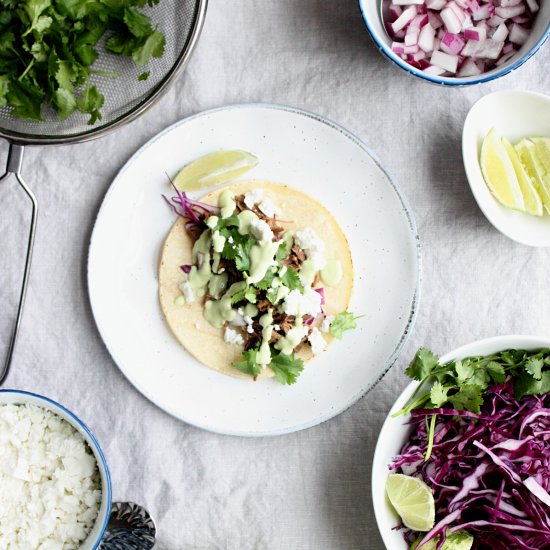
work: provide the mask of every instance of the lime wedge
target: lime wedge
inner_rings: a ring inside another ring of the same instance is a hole
[[[516,174],[512,162],[500,137],[493,128],[489,132],[482,143],[480,163],[485,181],[491,191],[498,201],[507,207],[520,210],[524,210],[524,201]]]
[[[258,158],[254,155],[248,152],[240,150],[221,150],[201,157],[184,166],[178,173],[174,179],[174,184],[179,190],[186,191],[192,191],[227,183],[243,175],[258,164]]]
[[[524,202],[524,211],[529,214],[539,216],[543,216],[543,207],[541,199],[530,178],[526,172],[521,162],[519,155],[512,145],[507,139],[503,137],[502,142],[506,150],[514,168],[515,172],[522,194]]]
[[[550,212],[550,174],[547,174],[543,166],[535,152],[535,144],[528,139],[522,139],[515,147],[525,170],[529,176],[535,188],[538,192],[547,211]]]
[[[415,531],[422,532],[428,531],[434,526],[435,520],[435,507],[433,495],[430,487],[421,480],[417,478],[400,474],[393,474],[388,477],[386,484],[386,491],[388,498],[406,526]]]
[[[474,541],[474,537],[466,531],[457,531],[456,533],[447,533],[446,539],[441,548],[441,550],[470,550]],[[419,550],[436,550],[437,544],[439,537],[437,537],[422,545]],[[424,538],[420,537],[411,545],[410,550],[414,550],[418,547],[418,543]]]

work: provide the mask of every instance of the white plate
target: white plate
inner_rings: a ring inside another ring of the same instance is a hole
[[[504,207],[493,197],[484,180],[479,161],[482,141],[492,127],[514,144],[526,137],[550,136],[550,97],[543,94],[530,92],[505,91],[489,94],[480,99],[471,109],[465,121],[462,143],[464,164],[468,180],[474,196],[480,208],[492,225],[506,236],[520,243],[536,247],[550,246],[550,216],[546,211],[543,217],[527,215]]]
[[[193,425],[220,433],[251,436],[283,434],[313,426],[342,412],[372,388],[396,359],[414,320],[418,300],[420,251],[414,220],[404,198],[365,146],[342,128],[315,115],[285,107],[262,105],[241,105],[205,112],[175,124],[144,145],[126,164],[115,179],[100,209],[90,244],[88,279],[91,304],[99,331],[115,362],[136,388],[165,411]],[[257,155],[261,162],[247,177],[279,181],[300,188],[330,208],[348,238],[355,266],[355,285],[350,310],[367,316],[359,321],[359,327],[331,345],[328,351],[311,361],[294,386],[282,386],[273,379],[256,383],[223,375],[201,365],[180,346],[164,322],[157,297],[157,268],[161,246],[175,218],[160,195],[170,191],[166,174],[173,175],[185,163],[217,149],[244,149]]]
[[[372,497],[376,520],[382,538],[388,550],[408,550],[409,546],[405,543],[401,532],[394,529],[401,521],[386,497],[385,485],[389,472],[388,465],[392,462],[392,458],[400,453],[409,435],[410,429],[407,423],[408,417],[400,417],[392,418],[392,415],[402,409],[417,388],[418,382],[413,382],[405,388],[392,407],[383,425],[378,438],[373,461],[372,472]],[[550,347],[550,339],[542,337],[514,335],[483,339],[463,346],[439,358],[441,363],[472,356],[487,355],[512,348],[531,350],[541,348]]]

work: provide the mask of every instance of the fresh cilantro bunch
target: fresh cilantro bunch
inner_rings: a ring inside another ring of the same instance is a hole
[[[408,414],[414,409],[438,409],[449,406],[456,411],[468,411],[476,414],[480,413],[486,394],[490,392],[490,386],[494,384],[503,384],[509,381],[513,384],[516,399],[529,395],[542,395],[550,392],[550,348],[533,351],[510,349],[488,356],[477,356],[449,362],[443,365],[439,364],[439,358],[426,348],[420,348],[405,373],[419,383],[417,390],[402,410],[395,415]],[[433,441],[437,414],[432,414],[428,427],[428,449],[424,460],[429,460]]]
[[[491,384],[504,384],[510,375],[513,381],[516,398],[520,399],[527,395],[541,395],[550,391],[550,349],[543,349],[536,351],[528,351],[511,349],[493,355],[472,357],[460,360],[455,360],[443,365],[439,364],[439,358],[426,348],[420,348],[406,371],[407,375],[420,383],[418,390],[400,413],[405,414],[416,408],[430,409],[443,407],[450,404],[455,410],[465,410],[479,414],[484,396]]]
[[[42,120],[42,106],[48,102],[62,120],[77,110],[90,115],[88,124],[92,125],[101,118],[100,110],[104,103],[105,98],[95,86],[90,85],[90,75],[94,72],[92,66],[98,56],[97,45],[101,38],[106,35],[105,49],[112,53],[131,57],[138,66],[145,66],[151,57],[163,56],[165,41],[164,36],[138,8],[157,4],[160,0],[0,0],[0,106],[11,106],[13,115],[26,119]],[[139,79],[146,79],[149,73],[143,72]]]

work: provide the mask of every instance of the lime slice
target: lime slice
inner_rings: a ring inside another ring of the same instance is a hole
[[[520,210],[524,210],[524,202],[518,180],[516,176],[513,164],[508,155],[505,147],[500,137],[493,128],[489,132],[486,136],[482,144],[480,161],[481,167],[485,181],[491,191],[498,201],[507,207]]]
[[[535,188],[538,192],[547,211],[550,212],[550,174],[547,174],[543,166],[535,152],[535,144],[528,139],[522,139],[515,147],[525,170],[531,179]]]
[[[435,507],[433,495],[430,487],[421,480],[417,478],[400,474],[393,474],[388,477],[386,484],[386,491],[388,498],[406,526],[415,531],[422,532],[428,531],[433,527],[435,520]]]
[[[519,155],[512,145],[507,139],[503,137],[502,142],[514,167],[515,172],[522,194],[524,202],[524,211],[529,214],[539,216],[543,216],[543,207],[540,195],[536,190],[530,178],[527,174],[521,162]]]
[[[193,191],[226,183],[243,175],[257,165],[259,161],[256,156],[248,152],[240,150],[221,150],[201,157],[184,166],[178,173],[174,179],[174,184],[179,190],[186,191]]]
[[[442,550],[470,550],[474,541],[474,537],[466,531],[458,531],[454,533],[448,533],[441,549]],[[431,540],[420,547],[420,550],[436,550],[437,544],[439,540],[439,537]],[[411,545],[410,550],[414,550],[418,547],[418,543],[424,538],[420,537]]]

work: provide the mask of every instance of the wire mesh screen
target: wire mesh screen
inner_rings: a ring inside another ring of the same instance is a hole
[[[143,12],[151,17],[152,23],[164,34],[166,39],[164,53],[161,58],[151,58],[146,67],[139,67],[128,57],[111,54],[103,48],[108,32],[98,45],[99,56],[92,67],[93,71],[115,73],[121,76],[111,76],[94,72],[90,78],[90,83],[96,86],[106,99],[101,110],[102,118],[92,126],[88,125],[89,115],[75,112],[63,121],[59,120],[55,111],[45,104],[42,110],[44,121],[27,120],[11,116],[11,107],[0,107],[0,131],[9,137],[19,135],[28,138],[63,138],[69,141],[72,136],[82,136],[96,133],[129,115],[154,96],[178,66],[189,48],[194,31],[199,23],[201,0],[161,0],[156,6],[143,8]],[[138,76],[145,71],[150,71],[149,77],[145,80],[138,80]]]

